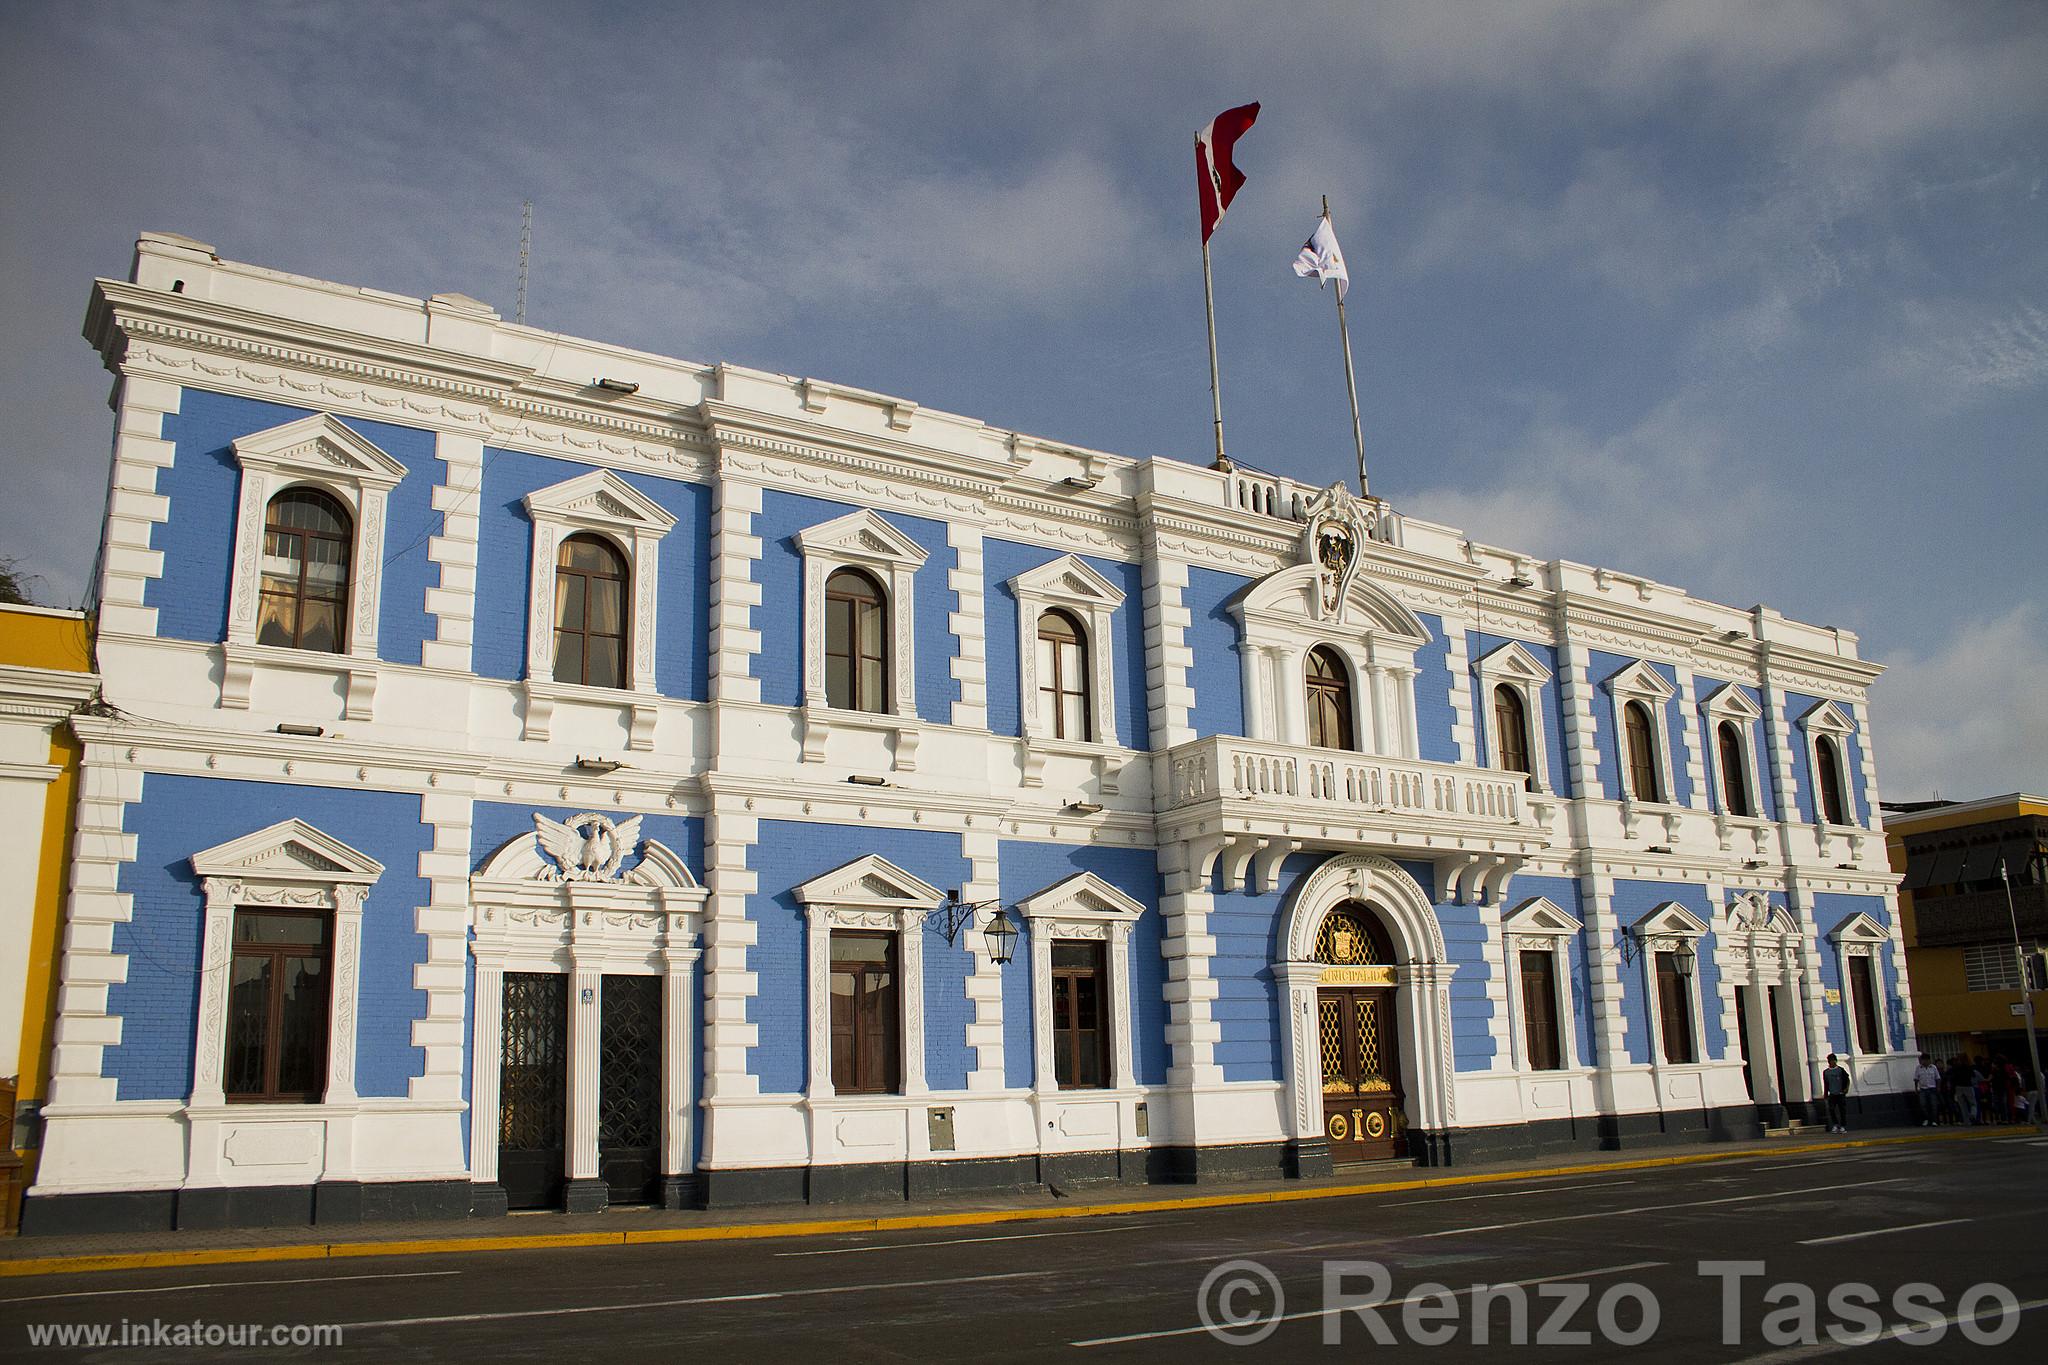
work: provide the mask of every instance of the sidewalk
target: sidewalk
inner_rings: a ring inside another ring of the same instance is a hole
[[[1847,1150],[1864,1147],[2029,1136],[2032,1126],[1929,1129],[1904,1127],[1838,1135],[1615,1152],[1562,1154],[1532,1161],[1446,1168],[1376,1167],[1301,1181],[1255,1181],[1208,1186],[1091,1184],[1056,1193],[1044,1188],[924,1202],[679,1211],[632,1208],[580,1215],[540,1212],[488,1220],[470,1219],[316,1227],[260,1228],[0,1239],[0,1278],[150,1267],[728,1240],[974,1225],[1303,1201],[1415,1189],[1506,1182],[1605,1170],[1629,1170]]]

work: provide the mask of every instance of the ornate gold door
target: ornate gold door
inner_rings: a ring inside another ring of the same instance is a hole
[[[1405,1156],[1405,1126],[1393,988],[1330,988],[1319,990],[1318,1003],[1326,1134],[1335,1163]]]

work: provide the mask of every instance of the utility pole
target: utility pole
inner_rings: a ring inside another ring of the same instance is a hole
[[[2029,1051],[2033,1089],[2032,1114],[2037,1131],[2048,1131],[2048,1092],[2048,1084],[2044,1084],[2036,1033],[2033,994],[2030,986],[2026,954],[2022,946],[2017,925],[2016,909],[2005,859],[2002,855],[1999,862],[1999,878],[2004,886],[2012,929],[2013,945]]]

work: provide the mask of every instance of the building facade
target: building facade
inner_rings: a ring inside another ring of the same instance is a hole
[[[2037,959],[2036,980],[2041,980],[2040,956],[2048,944],[2048,797],[2017,793],[1967,802],[1932,801],[1896,806],[1885,812],[1891,865],[1903,878],[1899,894],[1903,944],[1910,971],[1912,1003],[1921,1034],[1920,1045],[1945,1062],[1954,1056],[2011,1058],[2023,1071],[2030,1069],[2022,1002],[2021,956]],[[2048,996],[2035,991],[2037,1017]]]
[[[1863,663],[1851,634],[1715,605],[1639,576],[1497,550],[1347,489],[1079,449],[838,384],[658,357],[516,326],[462,294],[415,300],[233,264],[187,238],[145,235],[130,280],[97,282],[85,330],[116,377],[117,435],[101,585],[101,663],[113,716],[80,720],[85,782],[43,1162],[30,1227],[319,1220],[516,1207],[839,1199],[1090,1178],[1205,1180],[1387,1158],[1443,1164],[1528,1145],[1608,1145],[1751,1133],[1812,1101],[1825,1052],[1850,1055],[1867,1094],[1905,1088],[1913,1033],[1877,801]],[[1859,1033],[1840,1001],[1851,974],[1880,993],[1876,1025]]]

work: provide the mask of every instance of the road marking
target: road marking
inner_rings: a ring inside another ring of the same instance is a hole
[[[1514,1287],[1522,1288],[1563,1281],[1576,1281],[1666,1266],[1666,1261],[1648,1261],[1494,1284],[1483,1284],[1447,1290],[1453,1297],[1465,1297],[1477,1291]],[[1210,1333],[1212,1329],[1205,1325],[1072,1341],[1068,1344],[1079,1349]],[[1360,1310],[1356,1305],[1284,1313],[1266,1322],[1285,1322],[1320,1318]],[[1435,1301],[1438,1296],[1434,1291],[1428,1295],[1412,1295],[1406,1298],[1370,1304],[1373,1310],[1393,1309],[1424,1299]]]
[[[1931,1325],[1924,1323],[1898,1323],[1878,1330],[1847,1334],[1843,1340],[1790,1347],[1745,1358],[1736,1365],[1773,1365],[1832,1354],[1889,1339],[1901,1339],[1908,1335],[1931,1331]],[[1979,1320],[1986,1316],[1985,1310],[1972,1315],[1957,1314],[1941,1320],[1940,1325],[1944,1331],[1966,1320]],[[2023,1314],[2048,1305],[2048,1297],[2019,1302],[2015,1315]]]
[[[266,1286],[317,1283],[453,1276],[464,1272],[456,1270],[310,1277],[182,1284],[95,1291],[81,1291],[0,1299],[0,1305],[90,1297],[103,1297],[178,1292],[219,1288],[258,1288]]]
[[[1804,1246],[1820,1246],[1852,1241],[1901,1232],[1961,1224],[1971,1222],[1972,1218],[1952,1218],[1952,1219],[1923,1222],[1801,1240],[1798,1244]]]
[[[906,1289],[933,1288],[1004,1282],[1074,1273],[1071,1269],[1061,1268],[894,1282],[872,1282],[859,1284],[688,1297],[661,1300],[428,1316],[335,1324],[347,1332],[362,1329],[414,1327],[642,1311],[652,1309],[748,1303]]]
[[[1021,1240],[1098,1235],[1173,1225],[1155,1222],[1123,1225],[1113,1227],[1019,1234],[1011,1234],[932,1241],[908,1242],[778,1253],[774,1253],[775,1258],[791,1258],[851,1254]]]
[[[1478,1200],[1525,1197],[1571,1190],[1595,1188],[1610,1188],[1636,1184],[1634,1180],[1586,1182],[1582,1184],[1546,1186],[1526,1190],[1500,1193],[1456,1196],[1433,1199],[1402,1201],[1380,1204],[1379,1208],[1402,1208]]]
[[[1536,1218],[1512,1222],[1449,1229],[1416,1235],[1418,1240],[1571,1221],[1577,1221],[1772,1199],[1781,1199],[1800,1194],[1866,1188],[1905,1181],[1907,1176],[1877,1181],[1868,1181],[1786,1190],[1775,1190],[1708,1200],[1659,1205],[1641,1205],[1622,1209]]]

